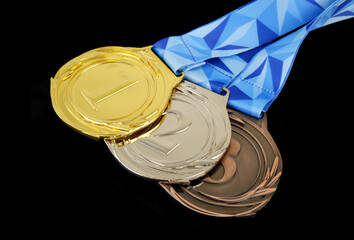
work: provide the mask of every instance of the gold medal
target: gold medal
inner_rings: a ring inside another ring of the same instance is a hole
[[[83,134],[98,138],[102,137],[107,138],[122,139],[134,133],[147,127],[159,119],[168,105],[174,87],[182,80],[183,76],[177,77],[154,53],[150,47],[138,48],[108,47],[101,47],[87,52],[73,59],[64,65],[51,80],[51,95],[53,107],[60,118],[66,123]]]

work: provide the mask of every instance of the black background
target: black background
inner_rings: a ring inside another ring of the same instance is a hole
[[[209,234],[225,232],[233,233],[232,238],[244,233],[252,236],[259,233],[265,236],[303,234],[333,231],[339,233],[347,227],[333,224],[346,221],[351,204],[347,198],[351,191],[351,176],[346,173],[352,160],[352,95],[354,40],[353,34],[354,20],[347,20],[311,32],[302,45],[283,91],[268,111],[269,129],[283,156],[284,171],[277,191],[271,201],[253,218],[227,219],[204,216],[183,207],[154,182],[140,178],[124,170],[116,161],[102,141],[96,141],[81,135],[64,124],[56,115],[51,105],[49,87],[50,79],[63,64],[80,54],[94,48],[105,46],[128,46],[141,47],[150,45],[163,38],[174,35],[180,35],[214,20],[242,5],[248,1],[216,1],[209,4],[204,1],[189,1],[167,2],[118,1],[109,3],[88,1],[82,6],[64,2],[32,5],[21,23],[17,39],[31,56],[26,62],[30,67],[30,76],[22,80],[30,83],[28,91],[30,132],[26,142],[28,149],[24,166],[28,167],[21,183],[25,189],[17,204],[25,208],[15,220],[31,225],[30,230],[36,233],[48,232],[53,235],[75,230],[79,233],[91,233],[104,227],[101,233],[110,232],[117,234],[129,233],[135,235],[140,233],[153,236],[184,236],[193,231],[198,234],[205,232]]]

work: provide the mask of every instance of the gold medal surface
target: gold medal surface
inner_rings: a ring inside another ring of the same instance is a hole
[[[110,47],[98,48],[87,52],[73,59],[64,65],[51,80],[51,96],[53,106],[58,116],[66,123],[80,132],[92,137],[122,139],[150,125],[159,119],[168,105],[174,87],[182,80],[183,76],[178,77],[155,55],[150,46],[142,48]]]

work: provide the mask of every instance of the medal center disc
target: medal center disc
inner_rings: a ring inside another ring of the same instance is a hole
[[[261,162],[264,158],[261,148],[258,145],[253,139],[241,132],[237,132],[233,129],[231,142],[228,150],[225,154],[221,163],[217,165],[213,171],[209,173],[210,178],[219,182],[223,176],[232,176],[217,184],[204,182],[195,188],[201,192],[211,192],[217,196],[228,197],[236,196],[244,193],[253,187],[256,183],[260,175],[260,168]],[[233,152],[232,146],[237,145],[241,146],[237,152]],[[229,165],[224,166],[225,163]]]
[[[142,107],[150,95],[150,91],[145,90],[149,89],[149,85],[144,76],[136,67],[132,67],[128,64],[120,61],[113,61],[111,62],[102,62],[85,69],[79,73],[74,81],[72,91],[73,102],[75,102],[76,110],[83,116],[92,121],[115,121],[132,114]]]
[[[150,139],[139,139],[132,147],[134,152],[148,159],[150,163],[167,167],[180,167],[185,166],[193,161],[198,155],[202,156],[206,154],[206,150],[212,149],[213,137],[210,132],[214,128],[207,117],[196,107],[197,103],[194,102],[194,105],[188,103],[177,98],[172,98],[172,109],[166,113],[166,117],[158,129],[152,133]],[[194,136],[198,136],[198,142]]]

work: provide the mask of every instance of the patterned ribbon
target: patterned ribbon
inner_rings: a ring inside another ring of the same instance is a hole
[[[183,70],[186,79],[215,92],[221,92],[223,87],[227,87],[230,91],[228,106],[258,118],[266,111],[280,92],[289,74],[297,52],[301,44],[309,32],[316,29],[335,22],[347,19],[354,16],[354,0],[256,0],[234,11],[215,21],[194,30],[184,35],[171,37],[160,40],[153,45],[153,49],[177,75]]]

